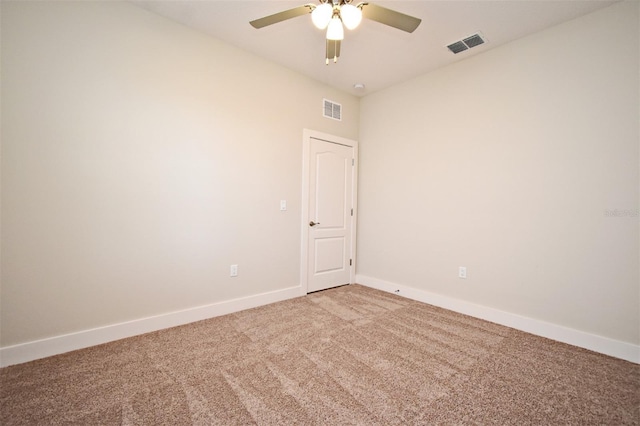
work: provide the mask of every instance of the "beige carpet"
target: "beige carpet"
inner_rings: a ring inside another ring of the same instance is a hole
[[[515,425],[613,425],[640,424],[640,366],[353,284],[283,302],[7,368],[0,370],[0,425],[101,425],[250,425],[345,425],[484,424]]]

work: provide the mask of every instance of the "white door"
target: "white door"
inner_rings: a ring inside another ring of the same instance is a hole
[[[305,155],[308,165],[307,170],[308,196],[304,197],[307,204],[307,215],[303,219],[303,231],[306,225],[306,270],[307,292],[311,292],[351,283],[353,275],[354,210],[355,160],[356,148],[351,141],[324,135],[315,134],[308,137],[308,148]]]

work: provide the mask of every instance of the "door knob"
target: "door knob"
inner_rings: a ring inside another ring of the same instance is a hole
[[[313,221],[310,221],[309,225],[312,227],[316,225],[317,225],[321,224],[319,222],[317,223]]]

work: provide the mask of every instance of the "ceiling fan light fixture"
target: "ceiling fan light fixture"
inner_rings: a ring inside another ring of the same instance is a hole
[[[359,8],[350,4],[343,4],[340,9],[340,16],[344,25],[347,29],[352,30],[356,28],[360,23],[362,19],[362,10]]]
[[[334,15],[328,25],[326,38],[329,40],[344,40],[344,31],[343,27],[342,22],[338,16]]]
[[[311,16],[313,24],[319,29],[325,29],[329,24],[331,20],[333,13],[333,6],[328,3],[322,3],[313,9]]]
[[[344,26],[351,30],[356,28],[360,23],[363,17],[363,8],[366,7],[366,18],[409,33],[414,31],[422,20],[381,6],[377,6],[365,0],[354,5],[356,0],[318,0],[317,5],[309,3],[263,17],[249,22],[252,27],[258,29],[304,15],[311,14],[312,22],[318,29],[326,29],[326,51],[325,60],[327,65],[332,57],[335,63],[340,55],[341,42],[344,38]]]

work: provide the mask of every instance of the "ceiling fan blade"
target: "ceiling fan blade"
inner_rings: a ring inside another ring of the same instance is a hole
[[[326,40],[326,55],[327,65],[329,60],[337,60],[338,57],[340,57],[341,41],[339,40]]]
[[[270,25],[306,14],[310,13],[312,9],[310,5],[305,5],[277,13],[261,18],[251,21],[250,23],[254,28],[258,29]]]
[[[390,9],[389,9],[369,3],[365,3],[362,7],[363,17],[402,30],[406,32],[411,33],[418,27],[422,20]]]

